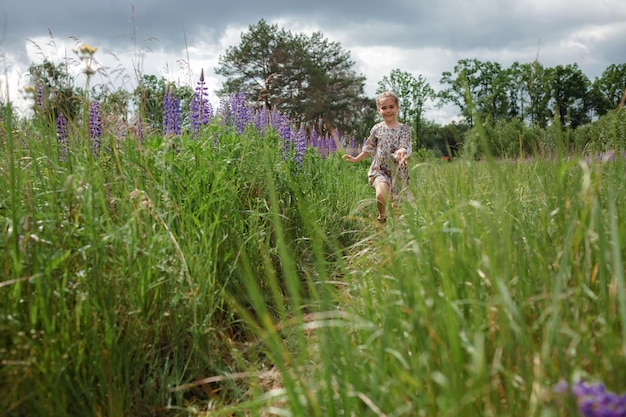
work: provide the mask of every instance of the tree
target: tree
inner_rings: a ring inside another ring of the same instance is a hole
[[[286,114],[295,123],[306,128],[314,128],[320,133],[331,133],[336,127],[344,132],[351,132],[358,128],[354,115],[365,107],[364,86],[365,78],[352,70],[353,65],[348,52],[344,51],[339,43],[328,41],[319,31],[311,35],[299,34],[295,35],[261,19],[256,25],[250,25],[247,32],[242,34],[240,44],[229,48],[219,59],[219,66],[215,68],[216,74],[224,76],[226,80],[218,94],[227,95],[243,92],[249,101],[259,103],[268,109],[275,109]]]
[[[83,94],[80,89],[74,87],[74,79],[68,72],[67,65],[63,63],[55,64],[48,60],[44,60],[42,64],[32,65],[28,68],[31,83],[35,89],[37,89],[34,109],[36,113],[44,115],[48,120],[54,121],[61,112],[69,121],[74,121],[80,112]]]
[[[592,96],[593,108],[598,116],[604,115],[609,111],[618,107],[622,98],[626,92],[626,64],[610,64],[605,70],[600,78],[596,78],[592,85]]]
[[[184,126],[189,124],[189,108],[193,92],[192,88],[188,86],[177,86],[168,82],[163,76],[159,79],[154,75],[143,75],[138,86],[134,89],[133,99],[139,118],[151,129],[157,131],[161,131],[163,127],[163,98],[168,87],[180,101],[182,114],[182,123]]]
[[[418,149],[418,143],[422,135],[423,125],[423,116],[427,103],[436,97],[435,91],[421,74],[416,79],[411,73],[397,69],[393,69],[388,76],[384,76],[378,84],[377,94],[387,90],[395,92],[399,96],[400,107],[399,119],[412,127],[414,134],[414,148]]]
[[[476,71],[475,68],[469,66],[469,61],[465,60],[461,60],[455,66],[453,72],[447,71],[443,72],[440,82],[443,86],[447,85],[449,87],[439,92],[438,96],[442,103],[446,103],[456,105],[460,110],[460,114],[471,127],[473,124],[472,110],[470,102],[473,96],[473,91],[476,87],[474,85],[474,79],[473,75]]]
[[[422,137],[420,140],[424,148],[433,150],[436,156],[447,156],[451,158],[459,156],[463,147],[463,136],[470,126],[462,124],[452,123],[442,126],[430,121],[424,121]]]
[[[550,78],[551,70],[544,67],[537,60],[532,64],[523,64],[521,67],[521,81],[524,85],[524,89],[527,95],[528,105],[526,112],[526,119],[530,124],[545,128],[552,119],[552,113],[549,106],[550,98]]]
[[[509,73],[503,70],[499,63],[491,62],[482,62],[476,59],[464,59],[458,61],[453,73],[443,72],[441,82],[450,86],[439,94],[444,103],[456,104],[461,110],[461,114],[471,126],[474,122],[474,116],[478,115],[483,120],[491,123],[500,118],[509,118],[511,113],[509,97],[511,87]]]
[[[226,80],[218,94],[226,95],[244,92],[249,99],[262,102],[270,110],[277,104],[278,86],[278,79],[285,76],[284,67],[288,61],[289,49],[289,35],[283,29],[279,30],[277,25],[270,25],[263,19],[256,24],[249,26],[248,32],[242,33],[240,45],[227,48],[225,55],[219,56],[219,66],[215,70],[216,74],[224,76]]]
[[[590,82],[588,78],[579,68],[577,64],[569,64],[566,66],[559,65],[552,70],[552,75],[550,78],[550,86],[553,102],[554,113],[559,115],[561,125],[575,128],[583,124],[590,122],[591,97],[590,92]]]
[[[163,101],[166,85],[166,80],[162,78],[160,80],[154,75],[148,75],[144,74],[141,79],[138,85],[133,92],[133,100],[139,117],[150,129],[157,130],[161,130],[163,122]]]
[[[515,61],[506,71],[509,82],[508,101],[509,99],[509,118],[516,118],[521,120],[525,120],[528,104],[528,89],[524,82],[524,66]]]

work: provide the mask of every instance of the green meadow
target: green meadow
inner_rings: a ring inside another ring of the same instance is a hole
[[[87,129],[75,128],[62,148],[54,124],[37,120],[15,125],[8,105],[0,134],[0,414],[8,416],[396,416],[577,416],[574,399],[554,392],[559,381],[601,382],[614,393],[626,390],[625,190],[626,160],[620,152],[603,161],[595,154],[569,151],[566,135],[555,134],[554,147],[531,159],[499,160],[463,156],[451,163],[416,155],[411,161],[410,199],[396,204],[386,226],[377,225],[373,190],[366,183],[367,162],[353,165],[341,161],[340,152],[323,155],[309,147],[300,165],[285,159],[279,134],[247,128],[241,134],[215,120],[194,136],[152,134],[141,141],[103,131],[99,151],[94,153]],[[623,128],[608,130],[611,142],[624,145]],[[615,125],[623,126],[626,119],[622,110]]]

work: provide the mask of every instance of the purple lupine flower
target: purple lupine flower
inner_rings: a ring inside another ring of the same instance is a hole
[[[134,128],[134,132],[135,138],[141,141],[144,139],[144,131],[143,124],[142,120],[139,118],[135,121]]]
[[[318,143],[319,137],[317,132],[315,128],[312,128],[310,135],[310,140],[309,138],[310,144],[311,146],[316,148],[318,147]]]
[[[293,144],[292,136],[292,132],[289,119],[286,115],[280,114],[276,120],[276,127],[280,138],[283,142],[283,156],[284,160],[288,160],[291,152],[292,142]]]
[[[240,92],[235,94],[231,96],[228,102],[228,117],[230,122],[230,126],[235,128],[237,134],[241,134],[246,126],[249,124],[250,119],[248,106],[246,102],[244,93]]]
[[[193,134],[199,133],[201,125],[207,125],[213,116],[213,110],[208,98],[207,88],[205,84],[204,73],[203,68],[201,71],[200,78],[197,85],[190,105],[192,130]]]
[[[327,149],[326,142],[326,138],[321,136],[317,138],[317,149],[319,154],[323,157],[326,155]]]
[[[69,134],[67,120],[64,114],[60,113],[57,117],[56,121],[57,129],[57,135],[59,147],[59,160],[62,162],[66,161],[68,149],[67,148],[67,141]]]
[[[38,107],[42,107],[43,105],[43,100],[44,88],[42,84],[38,84],[37,86],[36,101]]]
[[[328,149],[329,153],[333,153],[337,151],[337,143],[335,139],[333,138],[329,138],[328,143]]]
[[[332,143],[329,144],[329,151],[334,153],[337,149],[337,145],[340,144],[344,149],[347,144],[344,139],[341,135],[338,128],[334,128],[332,134]]]
[[[358,153],[356,138],[353,137],[350,141],[348,148],[348,153],[349,153],[354,156],[356,156]]]
[[[239,93],[239,100],[237,101],[236,114],[237,134],[241,134],[249,121],[249,114],[248,107],[245,100],[243,93]]]
[[[307,142],[306,133],[303,128],[300,128],[296,134],[295,147],[294,161],[297,163],[298,167],[301,167],[307,147]]]
[[[163,100],[163,132],[165,136],[170,135],[180,135],[181,131],[181,113],[179,100],[176,97],[170,88],[167,88]]]
[[[291,128],[290,121],[286,115],[282,114],[277,120],[277,124],[279,136],[282,139],[286,142],[290,142],[292,134]]]
[[[322,157],[325,157],[334,152],[335,152],[337,147],[335,142],[334,139],[327,136],[327,137],[321,139],[320,144],[318,148],[319,152]]]
[[[96,101],[92,101],[90,104],[89,115],[90,131],[90,135],[92,142],[92,149],[94,153],[98,154],[100,149],[101,123],[100,104]]]
[[[616,154],[614,150],[610,150],[610,151],[600,153],[599,156],[599,161],[602,162],[611,162],[615,160],[615,158]]]
[[[580,381],[572,386],[570,392],[575,398],[579,413],[583,417],[626,417],[626,394],[619,395],[609,391],[605,387],[602,383],[591,384],[584,381]],[[560,381],[555,387],[555,392],[566,393],[568,386],[566,382]]]
[[[229,110],[228,100],[224,98],[223,97],[220,101],[220,105],[218,109],[218,114],[221,114],[222,118],[222,124],[227,127],[231,126]]]
[[[254,127],[263,135],[269,124],[269,115],[267,109],[263,107],[256,111],[254,115]]]

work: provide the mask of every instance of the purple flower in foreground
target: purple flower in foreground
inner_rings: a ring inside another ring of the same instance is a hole
[[[356,156],[359,152],[358,151],[358,146],[356,140],[357,139],[353,137],[350,142],[348,148],[348,152],[352,155]]]
[[[290,124],[290,121],[287,116],[283,115],[279,115],[276,120],[276,127],[278,131],[279,136],[283,142],[283,156],[285,160],[288,160],[292,145],[292,132]]]
[[[131,132],[133,132],[133,134],[134,138],[140,141],[144,140],[144,128],[142,120],[139,117],[135,122],[133,127],[131,128]]]
[[[92,101],[90,104],[89,120],[90,124],[90,136],[92,140],[92,149],[95,154],[99,153],[100,147],[101,123],[100,104],[96,101]]]
[[[207,88],[205,84],[204,73],[202,69],[201,72],[200,77],[198,82],[190,105],[191,115],[192,132],[196,134],[199,132],[201,125],[207,125],[211,117],[213,117],[213,110],[208,98]]]
[[[250,121],[250,112],[243,92],[239,92],[231,96],[227,104],[228,106],[228,117],[231,122],[230,125],[236,129],[237,134],[241,134]]]
[[[306,132],[301,127],[296,134],[295,149],[294,160],[297,164],[299,168],[302,164],[307,147],[307,143]]]
[[[42,107],[43,105],[43,100],[44,88],[42,84],[38,84],[37,86],[36,101],[38,107]]]
[[[263,136],[268,126],[269,122],[269,117],[268,110],[264,107],[255,112],[253,121],[255,128],[259,130],[261,136]]]
[[[69,134],[68,126],[66,117],[62,113],[57,116],[56,122],[57,128],[57,135],[59,147],[59,160],[62,162],[66,160],[67,152],[67,141]]]
[[[164,135],[180,135],[181,131],[181,114],[179,101],[169,87],[165,93],[163,100],[163,127]]]
[[[309,139],[310,143],[311,146],[317,148],[318,144],[319,138],[318,134],[315,128],[312,128]]]
[[[591,384],[583,381],[580,381],[572,386],[570,392],[575,398],[579,413],[583,417],[626,417],[626,394],[619,395],[609,391],[605,387],[602,383]],[[566,393],[568,386],[566,382],[560,381],[554,388],[555,392],[562,393]]]

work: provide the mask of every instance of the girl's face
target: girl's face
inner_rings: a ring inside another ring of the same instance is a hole
[[[393,98],[389,97],[383,99],[379,101],[378,106],[378,111],[379,113],[387,124],[396,122],[396,120],[399,109],[398,105]]]

